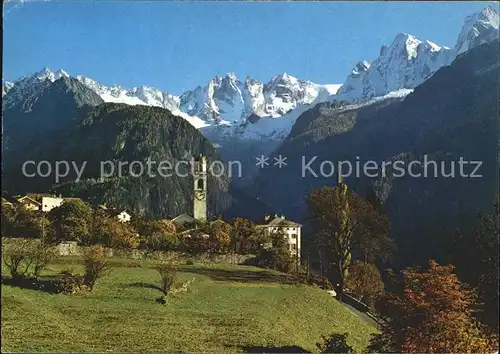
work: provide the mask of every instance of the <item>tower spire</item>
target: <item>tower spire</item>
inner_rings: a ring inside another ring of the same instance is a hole
[[[206,158],[201,153],[196,161],[194,161],[193,176],[193,215],[196,220],[203,222],[207,221],[207,177]]]

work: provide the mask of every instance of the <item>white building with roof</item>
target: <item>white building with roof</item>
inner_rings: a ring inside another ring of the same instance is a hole
[[[286,220],[285,216],[274,215],[274,217],[267,215],[265,217],[265,223],[261,225],[257,225],[257,228],[263,229],[269,234],[276,233],[280,231],[283,233],[287,240],[291,254],[296,257],[300,259],[301,241],[301,229],[302,225],[292,221]]]

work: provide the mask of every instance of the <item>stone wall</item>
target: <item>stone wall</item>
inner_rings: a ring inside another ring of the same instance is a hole
[[[86,247],[79,246],[76,241],[65,241],[67,242],[62,242],[57,245],[57,249],[60,256],[81,256]],[[113,257],[114,255],[114,250],[111,248],[106,248],[107,256],[108,257]]]
[[[65,242],[62,242],[56,246],[58,250],[60,256],[78,256],[82,254],[81,246],[80,248],[75,241],[69,241]]]

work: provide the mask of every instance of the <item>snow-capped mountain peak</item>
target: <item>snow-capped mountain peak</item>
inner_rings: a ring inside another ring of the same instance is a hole
[[[403,32],[398,33],[391,44],[382,46],[378,57],[370,64],[363,62],[358,63],[346,79],[344,85],[339,89],[337,98],[348,101],[357,100],[366,100],[374,97],[386,95],[390,92],[405,89],[412,89],[421,84],[443,66],[449,65],[457,55],[474,47],[498,38],[499,20],[498,11],[491,6],[487,6],[483,11],[467,17],[454,49],[436,44],[428,40],[422,41],[411,35]]]
[[[200,86],[181,95],[179,108],[185,113],[196,116],[212,124],[245,123],[247,118],[253,115],[260,117],[281,117],[299,104],[312,102],[317,98],[323,86],[300,80],[284,72],[271,78],[269,82],[263,83],[248,76],[243,82],[237,79],[236,75],[231,72],[222,77],[216,76],[205,86]]]
[[[295,84],[299,81],[293,76],[292,76],[285,72],[282,73],[276,76],[273,76],[270,82],[276,83],[289,84]]]
[[[29,77],[27,78],[30,79],[34,79],[42,81],[44,80],[48,80],[52,82],[56,81],[57,80],[62,77],[69,77],[69,76],[65,71],[61,69],[57,70],[54,72],[50,69],[48,67],[44,67],[43,69]]]
[[[62,77],[70,77],[65,71],[60,69],[55,72],[46,67],[41,70],[31,75],[22,77],[18,80],[12,83],[10,82],[3,82],[2,89],[3,107],[8,108],[23,98],[31,97],[35,102],[39,93],[46,87]],[[10,93],[8,97],[6,93]]]
[[[417,58],[417,51],[418,47],[422,42],[413,36],[412,35],[401,32],[396,35],[396,37],[393,42],[389,48],[395,50],[402,50],[405,52],[408,59]]]
[[[14,85],[14,83],[7,81],[2,80],[2,98]]]
[[[390,92],[405,89],[412,89],[421,83],[442,66],[449,64],[451,57],[451,50],[441,47],[430,41],[422,41],[409,34],[400,32],[395,37],[391,44],[382,46],[378,57],[370,64],[364,60],[358,63],[347,78],[344,84],[338,91],[338,98],[349,101],[367,99],[378,96],[382,96]]]
[[[224,78],[228,80],[228,81],[235,82],[237,81],[237,78],[235,73],[233,72],[228,72],[225,76]]]
[[[480,12],[467,17],[454,49],[456,56],[470,49],[479,45],[493,40],[499,37],[499,20],[500,20],[498,11],[490,5]]]

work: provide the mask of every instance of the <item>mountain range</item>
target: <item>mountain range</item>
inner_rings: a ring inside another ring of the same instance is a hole
[[[187,120],[196,128],[205,128],[211,126],[224,126],[218,132],[225,135],[236,135],[240,138],[274,138],[281,140],[288,134],[298,114],[288,114],[297,109],[303,111],[317,103],[333,100],[362,101],[403,89],[413,89],[427,79],[441,67],[449,64],[460,54],[478,45],[498,38],[499,18],[497,10],[492,6],[488,6],[482,11],[467,17],[453,49],[441,46],[427,40],[422,41],[409,34],[398,33],[390,45],[382,47],[378,57],[370,63],[364,59],[358,62],[343,84],[322,85],[299,79],[285,73],[275,76],[267,84],[248,77],[242,82],[231,72],[223,77],[215,76],[207,84],[198,86],[179,95],[171,94],[152,87],[142,86],[129,89],[116,85],[106,86],[90,78],[80,75],[74,77],[95,92],[106,102],[123,103],[131,105],[145,105],[162,107]],[[33,91],[46,80],[53,82],[62,76],[71,76],[63,70],[51,71],[47,67],[39,72],[12,82],[2,82],[2,98],[13,89],[23,95],[25,91]],[[275,123],[274,118],[286,117],[286,122]],[[261,117],[266,122],[253,126]],[[214,132],[208,129],[209,134]]]

